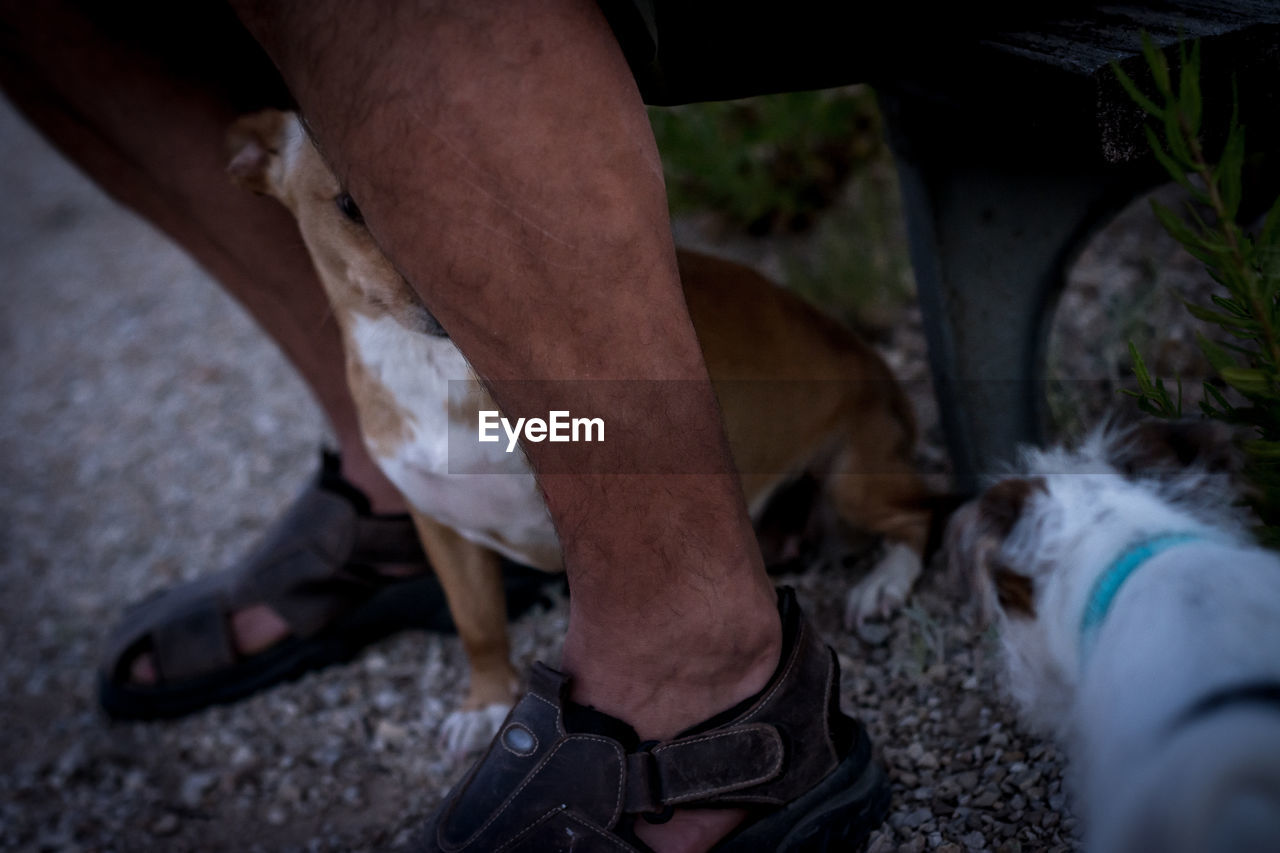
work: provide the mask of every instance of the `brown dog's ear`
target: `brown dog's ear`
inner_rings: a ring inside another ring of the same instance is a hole
[[[1213,473],[1231,473],[1240,470],[1242,460],[1232,441],[1231,429],[1226,425],[1212,420],[1167,420],[1147,419],[1133,427],[1128,439],[1114,448],[1108,461],[1125,476],[1147,476],[1172,473],[1195,464]]]
[[[1032,579],[998,563],[992,566],[991,573],[997,600],[1006,613],[1013,613],[1033,619],[1036,614],[1034,603],[1034,585]]]
[[[992,620],[997,603],[1006,613],[1035,616],[1032,579],[1008,567],[998,556],[1005,540],[1015,528],[1032,496],[1046,489],[1043,478],[1012,478],[997,483],[955,515],[948,529],[946,550],[949,562],[979,601],[981,619],[985,624]]]
[[[1027,502],[1034,494],[1047,491],[1043,478],[1015,478],[1000,482],[985,492],[979,502],[978,513],[990,536],[997,537],[1001,542],[1011,534],[1021,517]],[[993,583],[997,600],[1006,613],[1016,613],[1029,617],[1035,617],[1034,598],[1034,586],[1031,578],[1018,572],[1001,561],[992,559],[987,568]]]
[[[979,521],[993,534],[1003,539],[1011,533],[1021,517],[1028,500],[1036,493],[1045,493],[1046,487],[1043,478],[1010,478],[997,483],[981,495],[978,502]]]
[[[270,169],[273,158],[278,155],[286,114],[277,110],[265,110],[238,118],[230,127],[227,134],[227,146],[229,153],[228,173],[236,184],[251,191],[262,194],[268,194],[272,191]]]

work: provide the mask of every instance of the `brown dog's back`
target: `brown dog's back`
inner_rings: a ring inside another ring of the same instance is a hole
[[[746,266],[682,249],[677,254],[686,299],[720,403],[734,459],[757,511],[764,497],[783,483],[805,475],[814,476],[838,518],[852,526],[903,542],[921,554],[929,528],[928,491],[911,462],[916,436],[912,407],[885,363],[873,349],[835,321]]]

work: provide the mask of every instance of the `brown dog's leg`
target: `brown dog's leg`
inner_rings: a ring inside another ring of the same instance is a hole
[[[884,536],[886,549],[882,560],[849,592],[845,614],[846,628],[856,629],[873,617],[884,618],[903,605],[921,571],[932,518],[928,489],[912,463],[912,431],[898,413],[887,407],[877,411],[865,412],[853,423],[860,440],[850,443],[835,461],[828,485],[829,498],[839,518],[850,525]]]
[[[510,661],[506,607],[499,559],[496,553],[464,538],[453,530],[415,512],[413,518],[424,547],[445,592],[449,607],[471,669],[468,693],[460,708],[446,719],[442,732],[447,747],[455,751],[465,751],[482,746],[492,737],[516,698],[518,679]]]

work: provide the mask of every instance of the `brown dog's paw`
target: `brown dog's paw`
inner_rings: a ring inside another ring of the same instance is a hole
[[[229,128],[227,134],[227,145],[229,156],[227,171],[235,184],[251,191],[262,194],[272,194],[272,164],[279,153],[280,141],[286,118],[286,114],[278,110],[265,110],[240,117]]]

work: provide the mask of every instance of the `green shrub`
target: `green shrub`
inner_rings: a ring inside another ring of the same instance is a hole
[[[1116,65],[1114,69],[1121,84],[1151,119],[1146,129],[1150,146],[1162,166],[1190,197],[1181,214],[1154,201],[1152,209],[1166,230],[1203,264],[1221,288],[1208,305],[1186,302],[1189,313],[1218,330],[1213,339],[1200,333],[1197,339],[1216,376],[1204,385],[1203,415],[1243,428],[1246,476],[1253,488],[1251,502],[1262,524],[1261,538],[1270,545],[1280,545],[1280,198],[1274,202],[1256,234],[1238,221],[1243,191],[1245,137],[1235,105],[1223,147],[1216,158],[1209,157],[1201,140],[1202,99],[1199,82],[1200,60],[1199,44],[1181,48],[1178,79],[1172,77],[1166,57],[1144,35],[1144,50],[1157,97],[1151,99]],[[1139,389],[1123,392],[1136,397],[1141,410],[1160,417],[1182,416],[1181,382],[1175,397],[1162,379],[1152,377],[1135,345],[1129,344]]]
[[[879,117],[873,94],[864,87],[782,94],[734,101],[650,109],[650,117],[663,161],[672,213],[709,209],[733,226],[758,236],[779,231],[803,231],[811,226],[817,214],[832,204],[850,173],[879,152]]]

